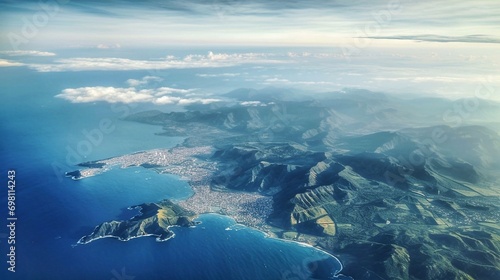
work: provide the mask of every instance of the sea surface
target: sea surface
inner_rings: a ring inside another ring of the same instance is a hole
[[[172,147],[182,142],[183,138],[154,135],[161,131],[161,127],[122,121],[122,117],[147,107],[103,103],[87,104],[73,104],[55,97],[64,88],[86,86],[91,81],[96,85],[111,81],[121,83],[130,76],[120,72],[46,73],[38,73],[21,68],[0,69],[1,98],[0,111],[0,155],[0,184],[4,186],[0,198],[0,234],[0,279],[117,279],[308,279],[310,262],[325,260],[322,264],[332,273],[340,269],[340,263],[333,257],[319,250],[296,243],[267,238],[263,233],[237,224],[230,218],[213,214],[199,216],[201,224],[193,228],[173,228],[176,237],[165,242],[156,242],[154,237],[139,238],[124,242],[111,238],[101,239],[85,245],[75,245],[82,236],[91,233],[95,226],[103,222],[118,219],[128,219],[138,212],[127,207],[147,202],[155,202],[165,198],[182,199],[189,197],[193,193],[187,182],[173,175],[161,175],[143,168],[116,168],[106,173],[82,180],[74,181],[63,176],[64,172],[75,170],[77,162],[101,159],[149,149]],[[15,273],[7,271],[7,170],[15,170],[16,176],[16,262]],[[113,128],[112,131],[98,133],[102,122]],[[163,107],[157,109],[168,110],[172,108]]]

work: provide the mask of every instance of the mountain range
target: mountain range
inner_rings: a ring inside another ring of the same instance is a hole
[[[211,145],[216,149],[209,160],[216,162],[218,168],[210,183],[213,190],[257,192],[273,198],[273,210],[267,221],[278,237],[308,242],[340,256],[345,265],[343,273],[358,279],[500,279],[500,221],[499,196],[500,141],[498,119],[500,104],[478,98],[455,100],[436,98],[401,98],[390,95],[355,89],[312,95],[289,89],[266,88],[261,90],[239,89],[223,95],[225,102],[187,107],[187,111],[165,113],[158,111],[148,111],[129,116],[127,120],[164,126],[164,135],[186,137],[183,146]]]

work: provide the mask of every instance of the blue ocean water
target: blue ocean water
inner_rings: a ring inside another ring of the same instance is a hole
[[[16,170],[16,273],[7,272],[7,228],[0,226],[0,250],[2,257],[0,279],[239,279],[307,279],[309,262],[328,258],[331,272],[340,269],[340,264],[331,256],[318,250],[298,244],[267,238],[260,232],[237,225],[230,218],[210,214],[199,217],[201,224],[194,228],[175,228],[176,237],[160,244],[153,238],[139,238],[124,242],[113,239],[103,239],[84,245],[74,246],[79,238],[90,233],[97,224],[114,219],[125,219],[135,215],[127,207],[147,202],[154,202],[166,198],[183,199],[193,194],[187,183],[174,176],[160,174],[141,168],[114,169],[109,172],[84,180],[74,181],[62,176],[63,172],[75,169],[74,162],[100,159],[148,149],[171,147],[181,142],[183,138],[171,138],[153,135],[162,131],[160,127],[134,123],[120,120],[125,114],[143,109],[139,107],[113,107],[106,103],[86,104],[73,104],[53,97],[63,89],[85,81],[122,81],[126,76],[122,73],[35,73],[22,68],[0,70],[1,95],[4,102],[0,104],[1,160],[0,172],[2,188],[0,205],[1,223],[7,224],[7,170]],[[90,140],[85,132],[95,132],[104,119],[114,127],[112,131]]]

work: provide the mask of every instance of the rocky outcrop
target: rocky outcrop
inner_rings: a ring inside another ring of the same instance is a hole
[[[105,222],[95,228],[91,234],[83,237],[77,242],[80,244],[85,244],[100,238],[113,237],[122,241],[126,241],[133,238],[144,236],[156,236],[157,241],[166,241],[175,234],[168,229],[172,226],[191,226],[195,224],[192,220],[196,215],[192,212],[187,210],[175,204],[168,200],[164,200],[157,203],[145,203],[131,208],[140,208],[140,214],[126,221],[115,221]]]

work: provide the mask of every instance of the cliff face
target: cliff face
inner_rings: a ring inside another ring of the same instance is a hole
[[[192,220],[196,215],[192,212],[187,210],[167,200],[164,200],[157,203],[145,203],[132,208],[140,208],[140,214],[126,221],[115,221],[105,222],[95,228],[91,234],[81,238],[78,243],[83,244],[88,243],[97,239],[107,237],[115,237],[122,241],[126,241],[132,238],[149,235],[156,236],[158,241],[163,241],[168,239],[174,235],[168,228],[172,226],[191,226],[195,224]]]

